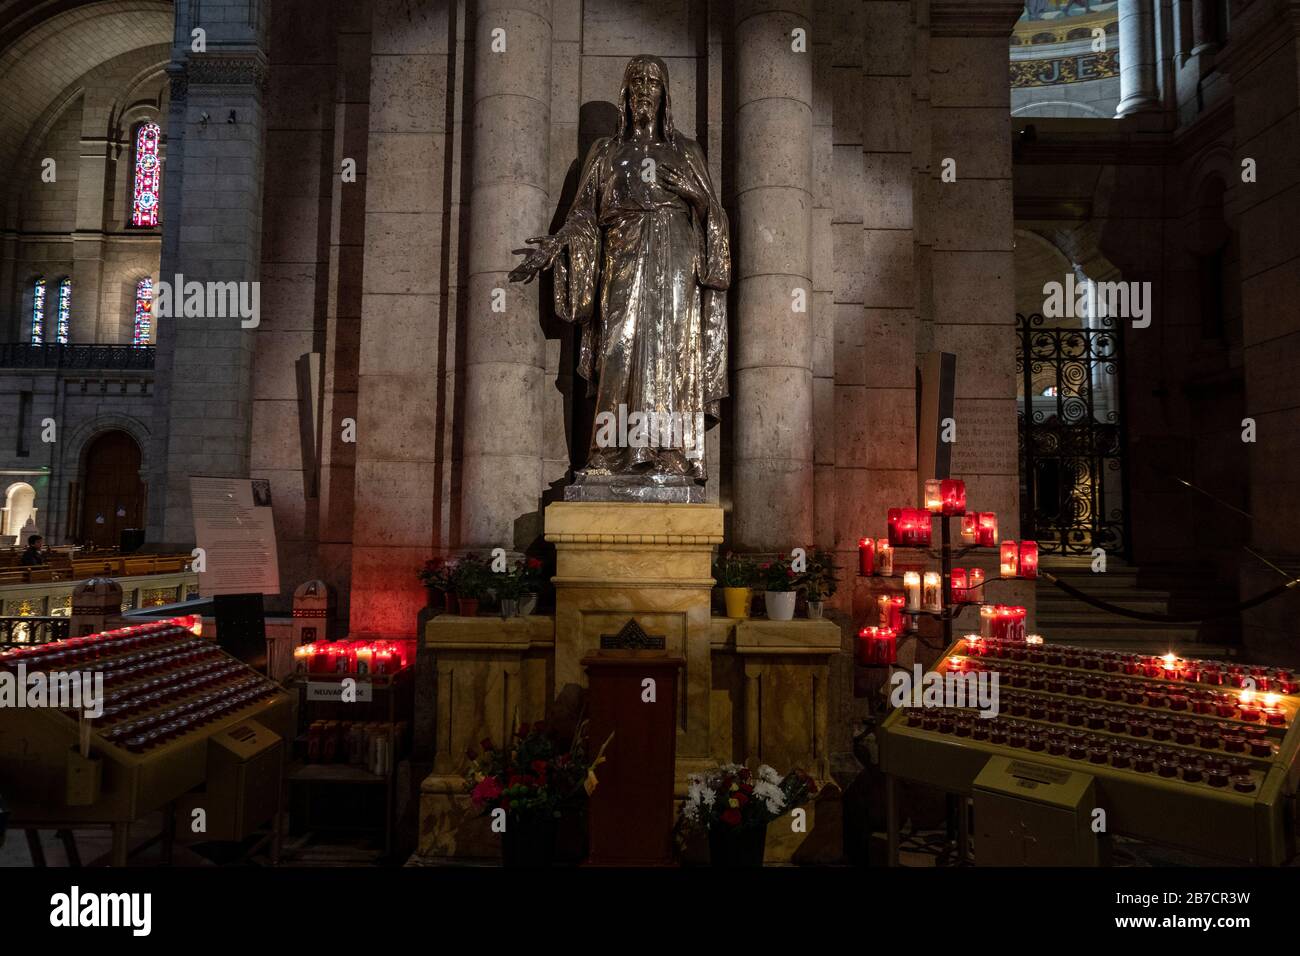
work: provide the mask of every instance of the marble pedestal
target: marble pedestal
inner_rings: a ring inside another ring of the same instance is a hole
[[[710,622],[713,553],[723,536],[723,513],[720,507],[698,504],[553,502],[545,511],[545,539],[556,547],[556,618],[554,672],[556,708],[560,714],[580,711],[586,677],[580,661],[600,648],[602,635],[616,635],[631,618],[649,635],[664,637],[665,652],[685,662],[678,682],[677,778],[709,764]]]

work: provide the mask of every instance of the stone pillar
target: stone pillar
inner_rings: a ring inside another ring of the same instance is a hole
[[[77,201],[73,239],[72,304],[69,339],[73,343],[116,343],[119,339],[120,330],[117,315],[109,316],[104,328],[100,323],[104,253],[104,228],[105,192],[108,164],[107,157],[108,141],[102,134],[96,137],[82,137],[77,182]],[[57,318],[57,285],[53,289],[53,309],[47,310],[47,316],[55,316],[55,322],[47,320],[48,338],[52,341]]]
[[[932,4],[934,18],[929,49],[929,62],[961,64],[961,70],[930,73],[930,136],[925,227],[931,247],[927,287],[931,317],[929,345],[919,351],[937,350],[957,355],[954,405],[955,441],[950,450],[950,475],[965,480],[969,506],[997,514],[1002,539],[1019,538],[1019,464],[1017,448],[1015,304],[1011,127],[1007,122],[1010,95],[1005,81],[1007,37],[1022,9],[1018,2],[985,2],[967,14],[958,3]],[[1032,586],[1008,582],[997,593],[997,600],[1032,606]],[[919,480],[931,477],[932,464],[919,463]],[[986,574],[996,575],[996,563],[981,555]]]
[[[1293,293],[1300,275],[1294,227],[1296,195],[1300,194],[1300,169],[1295,162],[1295,144],[1300,138],[1300,33],[1294,0],[1256,0],[1233,23],[1231,42],[1224,47],[1220,63],[1231,79],[1234,94],[1235,170],[1247,159],[1255,161],[1256,182],[1230,184],[1228,198],[1239,234],[1245,413],[1255,424],[1255,441],[1239,446],[1248,460],[1252,517],[1251,548],[1291,576],[1300,575],[1300,509],[1286,506],[1300,490],[1300,449],[1295,438],[1300,432],[1300,383],[1293,371],[1300,362],[1300,301]],[[1242,636],[1249,659],[1272,664],[1300,664],[1294,625],[1300,610],[1300,595],[1293,590],[1242,614]],[[1262,562],[1247,558],[1242,562],[1240,596],[1244,600],[1285,582],[1283,577]]]
[[[455,417],[451,385],[458,343],[452,294],[456,269],[457,210],[446,203],[459,180],[448,106],[463,85],[457,81],[460,25],[442,0],[375,4],[370,21],[365,143],[351,141],[359,171],[365,170],[364,194],[351,196],[352,203],[364,201],[364,248],[351,259],[361,265],[360,321],[356,325],[344,315],[357,306],[351,270],[340,271],[340,321],[336,323],[335,364],[347,381],[346,365],[336,360],[356,343],[356,397],[342,395],[327,424],[336,485],[333,521],[338,536],[351,529],[351,591],[348,610],[352,633],[409,636],[426,596],[415,575],[394,568],[416,568],[447,540],[442,532],[443,482],[452,468],[446,421]],[[355,402],[357,433],[350,477],[347,444],[336,440],[349,403]],[[340,224],[340,240],[357,236],[354,208]],[[360,84],[363,68],[352,67]]]
[[[159,279],[170,282],[181,273],[187,282],[253,282],[259,279],[262,229],[263,97],[266,72],[266,4],[250,5],[244,0],[207,0],[197,12],[197,3],[178,8],[171,75],[171,93],[162,216],[164,234]],[[256,329],[234,317],[160,317],[157,326],[157,443],[150,457],[161,473],[150,485],[150,517],[151,541],[188,549],[194,540],[189,489],[190,475],[245,476],[249,475],[252,359]],[[191,29],[205,29],[207,53],[191,52]]]
[[[1117,108],[1117,116],[1121,117],[1140,112],[1160,109],[1156,75],[1155,26],[1153,0],[1119,0],[1119,51],[1121,98]]]
[[[813,295],[811,300],[814,439],[814,543],[819,549],[833,550],[836,546],[837,485],[835,476],[836,428],[835,408],[834,199],[834,57],[833,40],[836,30],[836,0],[818,0],[814,14],[813,53],[813,215],[811,240]]]
[[[1216,3],[1212,0],[1192,0],[1192,54],[1211,53],[1218,49],[1220,42],[1218,31]]]
[[[813,417],[811,233],[812,211],[812,53],[809,0],[744,0],[736,5],[734,32],[736,72],[735,248],[736,340],[732,354],[735,394],[733,541],[738,548],[778,552],[813,541]],[[796,30],[801,30],[806,45],[799,53],[794,47]]]
[[[548,189],[551,72],[552,0],[477,0],[474,29],[473,132],[469,237],[465,409],[463,438],[461,542],[468,548],[525,547],[541,533],[540,506],[544,434],[541,426],[541,395],[546,356],[539,320],[539,285],[510,284],[506,275],[520,260],[511,250],[524,246],[524,238],[546,234],[550,212]],[[493,304],[504,294],[505,312],[494,311]]]

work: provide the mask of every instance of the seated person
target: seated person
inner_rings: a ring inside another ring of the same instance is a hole
[[[42,550],[44,542],[43,537],[37,534],[28,536],[26,549],[22,554],[19,562],[20,566],[29,567],[42,566],[47,564]]]

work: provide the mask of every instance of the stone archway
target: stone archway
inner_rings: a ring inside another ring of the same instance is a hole
[[[32,485],[24,481],[13,482],[6,490],[3,501],[3,512],[0,512],[0,539],[14,538],[12,543],[20,545],[24,544],[19,537],[29,518],[34,520],[38,511],[36,507],[36,492]]]

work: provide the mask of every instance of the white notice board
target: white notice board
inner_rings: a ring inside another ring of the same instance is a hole
[[[204,596],[223,594],[278,594],[280,589],[277,550],[269,481],[258,479],[190,476],[190,490],[196,542],[203,553],[199,573],[200,593]]]

